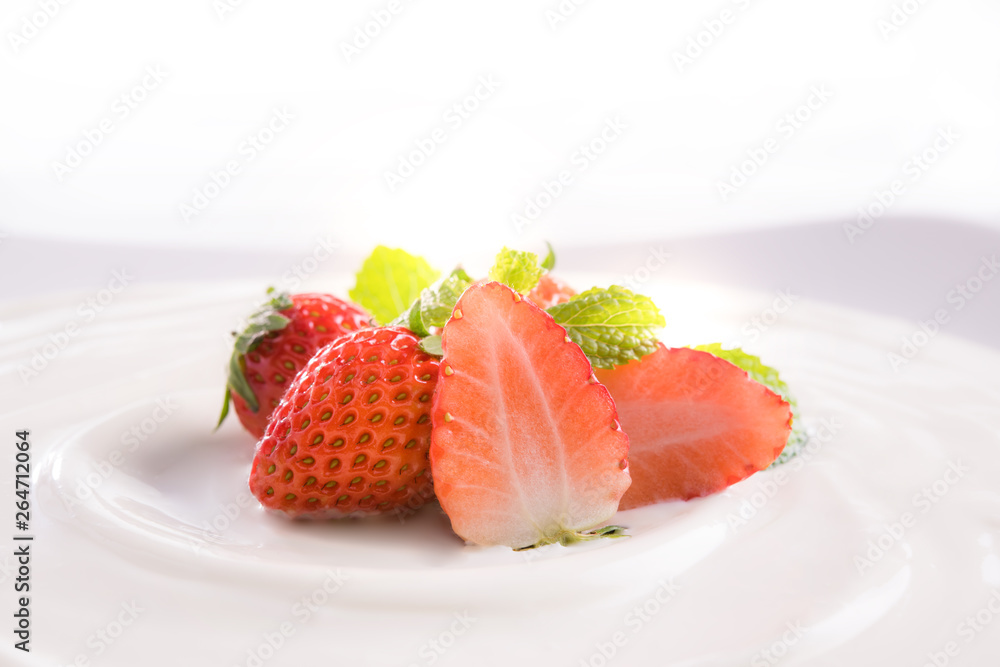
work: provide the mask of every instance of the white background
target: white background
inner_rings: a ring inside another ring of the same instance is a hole
[[[565,246],[624,242],[775,225],[851,220],[896,178],[906,186],[885,217],[913,215],[999,226],[1000,138],[1000,5],[987,1],[908,2],[898,30],[886,28],[898,2],[849,0],[837,3],[784,0],[691,3],[587,1],[557,20],[558,2],[469,3],[456,0],[406,0],[368,45],[348,59],[344,49],[389,2],[244,1],[234,7],[210,0],[147,4],[122,0],[52,1],[47,19],[40,0],[4,0],[0,14],[0,230],[10,236],[37,236],[177,247],[304,249],[324,234],[354,253],[382,241],[450,259],[466,246],[492,251],[503,243],[536,249],[543,238]],[[510,219],[562,169],[571,169],[574,182],[520,234]],[[437,127],[445,128],[447,139],[393,192],[384,176]],[[717,185],[771,136],[779,149],[724,203]],[[231,159],[241,160],[241,172],[187,223],[179,210]],[[918,180],[904,177],[907,159],[929,147],[942,127],[960,137]],[[248,136],[265,128],[275,108],[286,108],[295,119],[250,162],[239,149]],[[574,153],[616,117],[627,127],[584,172],[573,165]],[[114,129],[61,181],[55,166],[107,117]],[[444,120],[449,108],[473,92],[484,75],[500,83],[459,128]],[[815,85],[831,93],[791,137],[780,134],[776,124],[808,100]],[[161,69],[166,77],[123,119],[118,98],[142,83],[147,66]],[[705,48],[683,67],[675,57],[700,38]],[[729,24],[712,24],[725,9]]]

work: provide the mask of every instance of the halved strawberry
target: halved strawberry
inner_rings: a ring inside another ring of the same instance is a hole
[[[503,545],[522,548],[557,542],[564,544],[617,532],[614,528],[584,533],[607,520],[616,512],[620,498],[629,485],[628,438],[620,427],[613,402],[606,389],[595,380],[587,357],[548,314],[503,284],[493,282],[471,285],[460,298],[443,332],[443,360],[432,412],[431,464],[437,496],[457,535],[480,545]]]
[[[770,465],[781,452],[790,432],[791,411],[788,402],[752,379],[740,368],[709,353],[685,348],[667,348],[660,344],[654,353],[611,370],[596,370],[597,376],[614,398],[623,427],[630,438],[630,466],[633,482],[621,503],[622,510],[672,499],[688,499],[715,493]]]
[[[566,283],[546,272],[541,277],[537,285],[526,295],[529,300],[544,310],[568,301],[578,293]]]

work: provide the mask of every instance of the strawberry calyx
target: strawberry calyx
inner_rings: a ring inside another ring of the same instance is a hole
[[[454,307],[462,293],[475,281],[461,266],[454,269],[448,276],[421,290],[419,295],[408,308],[398,315],[389,325],[403,326],[421,338],[434,336],[450,317]]]
[[[259,411],[259,400],[245,377],[245,355],[254,349],[268,333],[283,330],[291,320],[280,313],[293,307],[293,302],[289,293],[277,291],[274,287],[268,287],[267,294],[270,298],[249,316],[241,330],[232,332],[234,339],[234,348],[229,363],[224,403],[216,428],[220,427],[228,414],[233,392],[244,400],[253,413]]]
[[[556,258],[553,246],[546,240],[547,252],[548,250],[546,257],[542,260],[540,265],[544,272],[550,272],[554,267],[556,262]]]
[[[579,543],[604,538],[612,538],[629,537],[626,527],[617,525],[609,525],[600,528],[583,531],[562,530],[552,535],[546,537],[534,544],[514,549],[514,551],[524,551],[551,544],[559,544],[563,546],[569,546]]]
[[[440,331],[451,316],[453,309],[464,291],[476,281],[461,266],[457,266],[449,275],[422,289],[418,297],[389,324],[406,327],[421,339],[420,347],[424,352],[438,357],[442,356]],[[497,256],[489,274],[491,278],[521,293],[526,293],[536,286],[541,276],[552,269],[555,264],[555,255],[551,244],[547,244],[548,252],[543,261],[534,253],[503,248]],[[360,273],[358,280],[361,285],[362,277]]]
[[[442,342],[442,338],[440,334],[434,334],[421,339],[418,345],[422,351],[428,354],[439,358],[443,356]]]

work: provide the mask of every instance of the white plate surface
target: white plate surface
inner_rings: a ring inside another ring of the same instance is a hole
[[[747,346],[784,371],[814,438],[798,460],[754,477],[710,498],[618,513],[633,537],[568,548],[553,546],[525,553],[466,546],[452,534],[436,503],[406,517],[327,523],[288,522],[261,512],[245,487],[254,443],[232,421],[214,434],[229,330],[257,295],[259,286],[185,286],[136,287],[87,325],[27,385],[18,380],[17,368],[53,332],[76,317],[73,297],[7,306],[0,366],[8,375],[4,428],[32,430],[34,469],[33,653],[29,664],[68,665],[81,658],[95,665],[296,665],[319,659],[344,665],[713,665],[920,664],[951,648],[953,665],[980,665],[1000,653],[1000,623],[982,623],[1000,607],[1000,354],[940,333],[897,373],[886,359],[913,325],[800,300]],[[746,324],[772,304],[775,295],[741,293],[698,286],[660,286],[650,290],[668,318],[667,343],[746,342]],[[4,664],[24,659],[5,642],[0,652]]]

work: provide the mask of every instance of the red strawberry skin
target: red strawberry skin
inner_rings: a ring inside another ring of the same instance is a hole
[[[479,545],[506,545],[517,549],[560,540],[569,533],[595,527],[612,517],[628,484],[628,438],[619,426],[613,402],[606,389],[594,379],[591,366],[581,349],[567,338],[565,330],[541,309],[500,283],[473,284],[462,296],[443,332],[442,372],[434,402],[431,459],[437,497],[458,535]]]
[[[255,411],[234,390],[230,393],[237,416],[247,431],[257,439],[263,436],[271,414],[299,369],[303,368],[317,350],[345,334],[368,326],[370,316],[357,306],[327,294],[315,293],[291,295],[293,307],[279,312],[291,320],[283,330],[269,332],[243,359],[244,376],[258,400],[259,408]]]
[[[666,348],[661,344],[654,353],[614,369],[597,371],[596,375],[614,397],[623,427],[630,437],[630,466],[633,482],[621,503],[622,510],[673,499],[689,499],[718,492],[771,464],[781,452],[789,435],[792,415],[789,404],[734,365],[709,353],[685,348]]]
[[[568,301],[578,293],[571,287],[560,279],[554,277],[547,273],[542,275],[537,285],[526,295],[529,300],[544,310],[548,308]]]
[[[428,459],[431,431],[430,411],[438,374],[439,361],[418,348],[419,337],[401,327],[367,328],[342,337],[321,349],[292,381],[257,447],[249,481],[251,491],[266,508],[297,518],[340,518],[389,512],[405,506],[418,507],[434,496]]]

